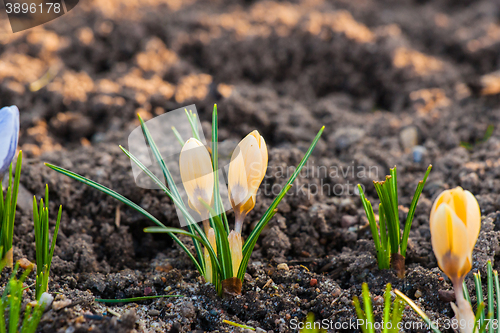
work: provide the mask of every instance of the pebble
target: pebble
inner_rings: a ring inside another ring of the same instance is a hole
[[[317,279],[314,278],[310,280],[310,286],[312,287],[316,286],[318,282]]]
[[[72,302],[72,301],[68,299],[69,300],[55,301],[52,304],[52,309],[56,311],[57,311],[65,307],[69,306]]]
[[[282,264],[278,264],[277,267],[278,270],[282,270],[289,271],[289,268],[287,264],[285,263],[280,263]]]
[[[332,296],[335,297],[339,297],[341,293],[341,289],[339,288],[335,288],[332,292]]]
[[[379,295],[375,297],[374,300],[374,304],[377,305],[382,305],[384,302],[384,298],[381,296]]]
[[[330,142],[335,144],[336,149],[341,150],[347,149],[352,145],[360,141],[365,135],[365,131],[362,129],[354,127],[344,127],[346,128],[341,128],[336,131],[329,139]]]
[[[154,317],[159,315],[160,313],[161,312],[155,309],[152,309],[148,311],[148,315],[149,315]]]
[[[54,297],[48,293],[46,292],[44,292],[40,297],[39,303],[42,304],[44,304],[44,307],[45,309],[49,307],[52,303],[54,299]]]
[[[446,303],[453,302],[455,301],[455,294],[453,290],[439,290],[438,293],[440,300]]]
[[[418,289],[415,293],[415,297],[418,298],[422,297],[422,292],[419,290]]]
[[[427,152],[427,150],[425,147],[417,145],[413,147],[412,156],[413,154],[413,161],[416,163],[420,163]]]
[[[184,303],[180,304],[180,311],[182,316],[188,318],[194,318],[196,313],[195,310],[193,303],[189,302],[182,302]]]
[[[402,147],[406,150],[410,150],[411,149],[418,144],[418,131],[416,127],[414,126],[409,126],[405,128],[400,132],[400,139]]]
[[[18,262],[21,268],[26,269],[33,266],[33,263],[27,259],[25,258],[21,258],[23,259],[19,259]]]
[[[356,216],[347,215],[343,215],[341,219],[341,224],[342,228],[348,228],[352,226],[358,222],[358,217]]]

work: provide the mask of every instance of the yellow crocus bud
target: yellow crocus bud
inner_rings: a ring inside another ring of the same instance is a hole
[[[474,314],[470,305],[464,298],[462,288],[462,284],[465,277],[472,267],[472,253],[479,234],[481,222],[481,215],[478,203],[474,196],[468,191],[464,190],[460,187],[451,190],[447,190],[441,193],[435,201],[431,210],[430,221],[430,226],[432,246],[439,266],[450,279],[453,283],[456,299],[456,305],[452,303],[452,307],[458,319],[467,324],[460,328],[461,333],[472,333],[474,325]]]
[[[212,265],[210,256],[208,251],[205,247],[204,251],[205,267],[205,278],[208,282],[212,283],[213,282],[212,273]],[[217,249],[216,244],[215,233],[213,228],[209,228],[207,233],[207,237],[215,253],[216,255],[217,253]]]
[[[244,218],[255,206],[255,200],[258,189],[266,173],[268,162],[268,153],[265,141],[256,129],[246,136],[238,145],[233,153],[229,166],[228,179],[228,183],[229,199],[236,215],[235,231],[241,232],[241,225]]]
[[[190,138],[184,145],[181,151],[179,163],[181,179],[188,196],[188,202],[190,207],[198,212],[204,220],[208,218],[208,210],[203,204],[200,199],[210,205],[212,202],[213,197],[214,179],[211,158],[205,146],[198,139]]]
[[[480,209],[477,200],[469,191],[465,191],[460,187],[451,190],[447,190],[441,193],[435,201],[431,210],[430,223],[432,246],[440,268],[447,274],[450,279],[459,278],[463,279],[470,270],[472,265],[472,253],[480,231],[481,217]]]
[[[229,247],[230,247],[232,263],[233,277],[237,277],[238,272],[242,259],[242,240],[241,235],[240,233],[233,230],[228,236]]]

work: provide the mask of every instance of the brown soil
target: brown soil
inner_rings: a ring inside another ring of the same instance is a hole
[[[52,269],[51,291],[59,293],[58,301],[71,300],[71,304],[59,310],[52,309],[44,315],[39,332],[152,332],[235,331],[221,320],[226,319],[274,332],[289,332],[291,319],[302,321],[310,311],[318,318],[344,322],[355,319],[352,297],[361,293],[361,282],[367,282],[373,295],[381,295],[388,281],[417,302],[434,321],[453,317],[452,307],[437,294],[452,287],[437,265],[431,248],[428,218],[432,200],[444,189],[461,186],[477,195],[484,221],[474,256],[473,272],[484,271],[488,259],[498,268],[496,258],[500,253],[500,147],[499,110],[500,76],[495,73],[499,66],[500,32],[498,5],[492,1],[359,0],[351,1],[300,0],[288,2],[275,1],[84,0],[67,15],[42,27],[0,37],[0,105],[16,104],[21,111],[21,147],[26,155],[21,182],[26,190],[21,195],[15,230],[15,258],[35,259],[35,241],[29,209],[31,195],[42,195],[45,182],[49,184],[52,212],[62,203],[64,211]],[[148,118],[195,102],[207,135],[213,104],[218,103],[221,140],[238,140],[255,128],[264,136],[270,149],[269,169],[256,205],[243,228],[245,237],[275,197],[264,190],[286,182],[279,167],[297,165],[317,131],[325,124],[326,130],[304,171],[259,240],[249,266],[241,297],[229,300],[219,299],[211,285],[204,283],[186,255],[165,235],[144,234],[143,228],[151,225],[144,217],[99,192],[47,169],[42,162],[55,163],[106,185],[144,207],[168,226],[179,226],[173,203],[159,191],[139,189],[134,183],[129,160],[117,146],[126,145],[129,132],[138,125],[136,113]],[[369,200],[378,202],[371,180],[382,179],[395,164],[398,168],[401,221],[405,218],[416,185],[431,162],[434,166],[421,197],[410,235],[406,279],[400,281],[392,271],[378,271],[374,248],[359,197],[353,192],[357,182],[365,186]],[[161,294],[180,294],[186,297],[107,306],[94,302],[94,298],[120,298]],[[36,92],[29,87],[50,69],[55,75]],[[418,321],[412,309],[405,310],[404,322]],[[490,124],[495,127],[490,138],[483,140]],[[276,269],[278,263],[288,263],[289,271]],[[378,319],[382,307],[376,305]]]

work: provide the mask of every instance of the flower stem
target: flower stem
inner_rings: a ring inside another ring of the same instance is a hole
[[[234,229],[236,232],[241,234],[243,222],[246,215],[246,214],[238,212],[238,207],[236,207],[235,212],[235,225]]]

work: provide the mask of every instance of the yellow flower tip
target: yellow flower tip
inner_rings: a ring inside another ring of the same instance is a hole
[[[198,139],[190,138],[184,145],[180,153],[179,166],[181,178],[188,197],[188,202],[190,207],[198,212],[202,218],[208,218],[208,209],[203,205],[202,201],[210,205],[212,203],[213,195],[214,181],[212,165],[210,155],[205,146]]]
[[[431,210],[430,219],[430,226],[432,246],[440,268],[454,282],[461,280],[470,270],[472,266],[472,253],[479,234],[480,228],[481,218],[479,206],[476,199],[470,192],[458,187],[451,190],[447,190],[441,193],[435,201]]]
[[[241,235],[240,233],[233,230],[228,236],[228,240],[231,254],[232,262],[233,277],[237,277],[238,272],[242,259],[242,242]]]
[[[204,249],[205,269],[205,278],[208,282],[212,283],[213,282],[212,273],[212,265],[211,258],[209,252],[207,248]],[[207,237],[211,246],[215,253],[216,255],[217,253],[217,249],[216,244],[215,233],[213,228],[210,228],[207,233]]]
[[[238,208],[240,214],[246,214],[254,208],[255,204],[255,200],[256,194],[265,175],[268,164],[268,153],[267,146],[264,139],[256,129],[245,137],[238,145],[233,153],[229,167],[228,180],[229,199],[234,209]]]
[[[207,235],[208,241],[209,239],[210,244],[214,250],[214,251],[217,255],[217,251],[216,240],[215,233],[213,228],[210,228]]]

